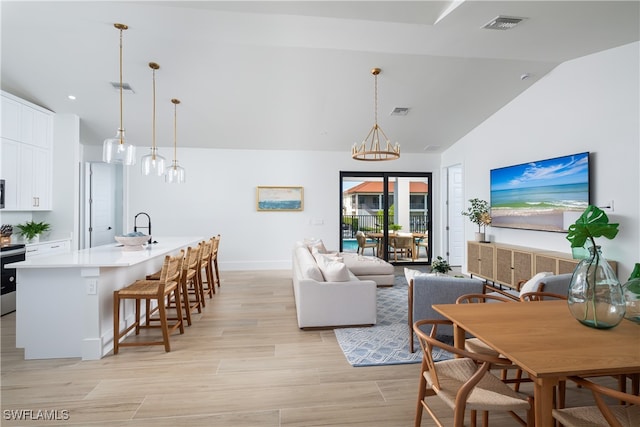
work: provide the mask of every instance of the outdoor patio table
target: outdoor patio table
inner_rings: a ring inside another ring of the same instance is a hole
[[[370,232],[365,234],[366,237],[375,240],[378,244],[377,248],[377,252],[379,257],[384,258],[384,254],[387,252],[384,249],[383,241],[384,233],[380,232]],[[418,248],[417,243],[422,239],[426,238],[429,235],[425,233],[412,233],[414,241],[414,247],[412,251],[412,259],[414,260],[418,259]],[[388,234],[389,241],[396,236],[396,232]]]
[[[454,323],[455,345],[459,348],[464,348],[465,331],[480,339],[529,373],[534,383],[535,426],[553,426],[553,387],[563,378],[570,375],[585,376],[640,373],[640,326],[624,319],[617,327],[604,330],[584,326],[571,316],[566,301],[543,301],[506,304],[442,304],[432,306],[435,310]]]

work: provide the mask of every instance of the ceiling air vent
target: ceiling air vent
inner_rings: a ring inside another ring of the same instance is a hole
[[[408,114],[409,108],[407,107],[395,107],[390,114],[392,116],[405,116]]]
[[[437,145],[429,145],[424,147],[424,151],[429,152],[435,152],[441,149],[441,146]]]
[[[122,88],[124,93],[135,93],[129,83],[123,82],[122,84]],[[114,90],[119,92],[120,88],[120,83],[118,82],[110,82],[110,83]]]
[[[486,29],[497,30],[507,30],[511,29],[517,25],[526,18],[512,17],[502,16],[498,16],[483,26],[482,28]]]

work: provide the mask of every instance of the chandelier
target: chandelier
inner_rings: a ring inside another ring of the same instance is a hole
[[[377,122],[378,95],[377,84],[377,78],[381,71],[381,68],[372,68],[371,73],[374,77],[374,124],[362,143],[354,143],[352,150],[352,158],[356,160],[367,161],[381,161],[398,159],[400,156],[400,146],[397,142],[393,145]],[[381,146],[380,134],[384,138]]]
[[[147,176],[151,175],[162,176],[165,170],[165,158],[158,154],[158,150],[156,144],[156,94],[155,73],[160,67],[156,62],[150,62],[149,66],[153,71],[153,102],[152,135],[152,144],[150,153],[142,157],[141,162],[141,171],[143,175]]]
[[[106,139],[103,144],[103,161],[107,163],[112,163],[128,165],[134,165],[136,160],[135,157],[135,146],[127,142],[124,135],[123,118],[123,76],[122,69],[123,31],[128,29],[127,25],[118,23],[114,23],[114,27],[119,30],[120,34],[120,83],[119,87],[120,97],[120,124],[115,137]]]
[[[177,156],[177,106],[181,101],[175,98],[170,100],[174,105],[174,156],[172,164],[165,172],[165,183],[185,183],[185,170],[178,165]]]

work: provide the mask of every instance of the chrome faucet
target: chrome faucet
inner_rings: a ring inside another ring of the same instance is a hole
[[[148,244],[156,243],[158,242],[152,242],[151,222],[150,217],[146,212],[141,212],[137,214],[136,214],[134,218],[134,232],[138,232],[138,228],[146,228],[148,231],[149,237]],[[144,215],[147,217],[148,223],[146,227],[138,227],[137,224],[137,219],[139,215]]]

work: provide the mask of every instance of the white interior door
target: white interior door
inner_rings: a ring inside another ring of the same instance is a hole
[[[461,213],[464,209],[463,194],[463,177],[461,164],[447,168],[447,176],[448,210],[447,214],[448,228],[448,245],[449,263],[453,266],[462,266],[463,264],[465,247],[463,218]]]
[[[88,202],[89,216],[88,232],[89,238],[89,242],[88,247],[92,247],[107,244],[114,243],[116,231],[116,217],[115,213],[116,173],[114,166],[104,163],[89,163],[88,171],[89,185],[89,198]]]

